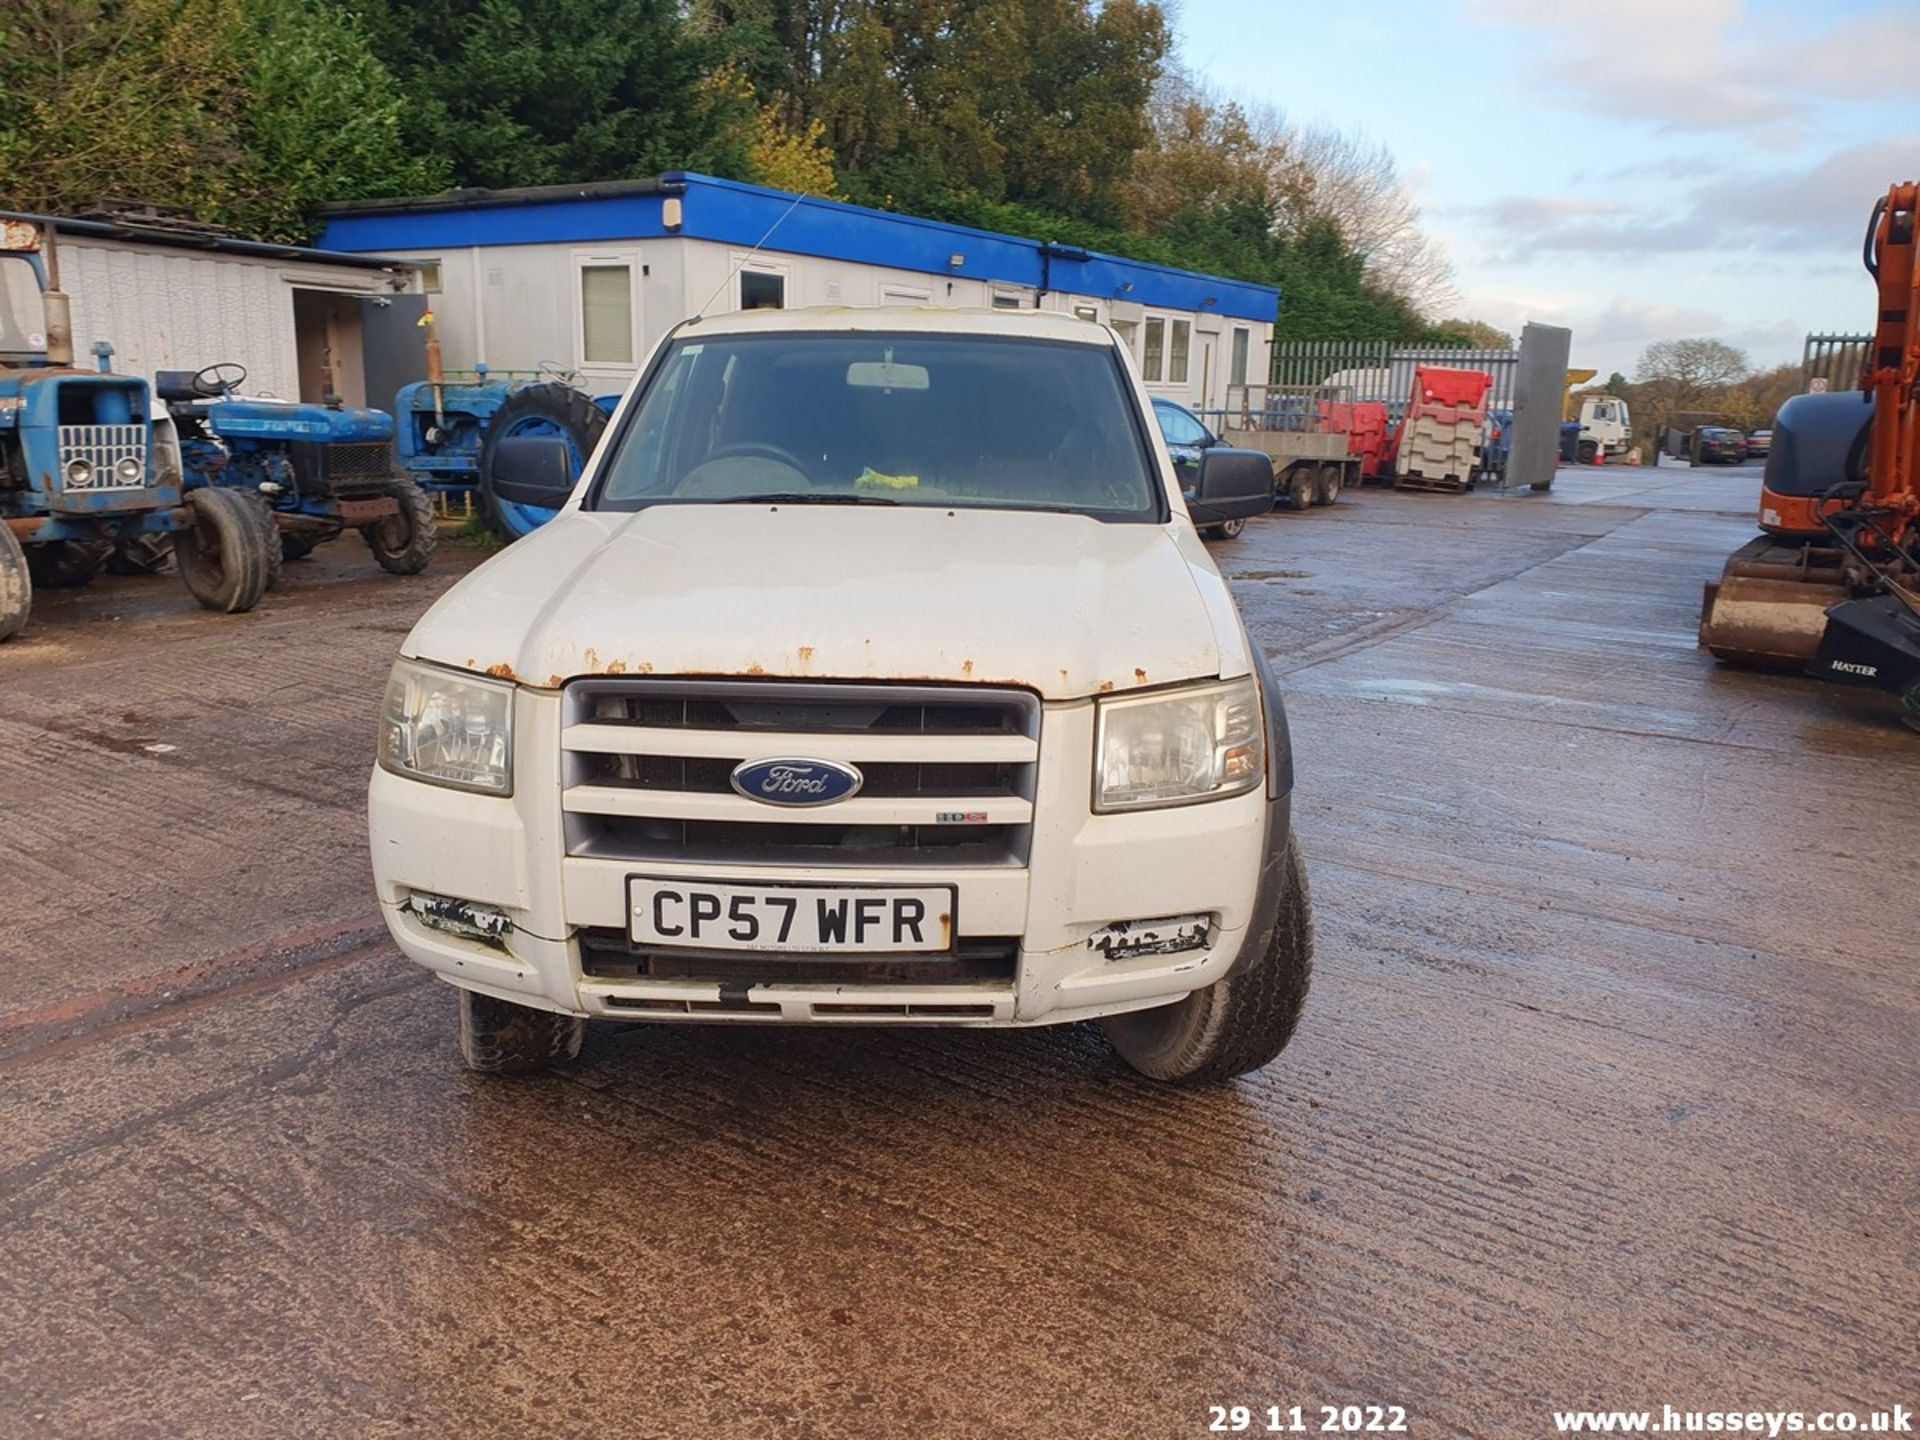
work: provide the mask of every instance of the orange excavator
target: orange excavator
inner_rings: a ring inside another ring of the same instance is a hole
[[[1760,521],[1764,534],[1731,557],[1720,579],[1706,584],[1700,643],[1723,662],[1802,670],[1818,678],[1879,688],[1900,698],[1907,722],[1920,729],[1920,267],[1916,267],[1916,211],[1920,206],[1920,184],[1897,183],[1873,208],[1862,255],[1879,293],[1877,322],[1858,392],[1797,396],[1780,410],[1763,484]]]

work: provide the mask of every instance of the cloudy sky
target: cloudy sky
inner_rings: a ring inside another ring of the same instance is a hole
[[[1228,95],[1279,107],[1294,121],[1332,124],[1388,144],[1417,190],[1429,230],[1446,244],[1456,271],[1462,312],[1514,330],[1527,318],[1572,326],[1574,364],[1628,372],[1648,342],[1677,335],[1713,334],[1745,349],[1759,366],[1797,359],[1807,331],[1868,329],[1874,299],[1858,253],[1871,203],[1894,180],[1920,179],[1920,0],[1617,0],[1588,6],[1543,0],[1377,0],[1364,6],[1283,0],[1180,0],[1175,8],[1183,60]]]

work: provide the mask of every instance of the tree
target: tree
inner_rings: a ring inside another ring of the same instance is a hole
[[[10,14],[0,67],[0,200],[15,208],[56,213],[88,211],[107,199],[129,199],[174,208],[256,237],[296,241],[311,238],[303,213],[321,199],[397,193],[444,184],[444,168],[408,150],[400,132],[406,99],[351,15],[329,0],[27,0]]]
[[[1437,338],[1478,349],[1511,349],[1515,347],[1514,337],[1509,333],[1483,321],[1467,319],[1449,319],[1437,323],[1433,328]]]
[[[1312,179],[1293,223],[1301,226],[1314,217],[1334,221],[1350,248],[1365,258],[1367,278],[1384,292],[1395,296],[1422,314],[1434,314],[1455,301],[1452,267],[1443,250],[1420,227],[1420,210],[1389,149],[1325,127],[1296,131],[1291,138],[1291,153]]]
[[[755,107],[701,82],[717,66],[715,46],[689,31],[674,0],[367,0],[367,26],[414,101],[404,124],[407,142],[417,153],[444,156],[455,185],[501,187],[622,179],[688,167],[738,176],[748,171],[747,147]]]
[[[1635,395],[1639,421],[1650,421],[1656,433],[1680,416],[1697,412],[1733,419],[1725,413],[1730,392],[1749,372],[1749,363],[1743,351],[1708,336],[1659,341],[1647,347],[1637,364]]]

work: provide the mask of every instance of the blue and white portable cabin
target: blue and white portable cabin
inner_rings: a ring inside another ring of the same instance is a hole
[[[465,190],[428,198],[354,202],[327,207],[318,243],[330,251],[390,256],[419,266],[448,369],[567,373],[581,389],[596,395],[622,390],[661,333],[688,316],[764,306],[920,305],[1046,309],[1109,323],[1125,338],[1151,390],[1199,410],[1238,408],[1244,385],[1264,383],[1280,292],[1269,287],[690,173],[671,173],[651,179],[499,191]]]

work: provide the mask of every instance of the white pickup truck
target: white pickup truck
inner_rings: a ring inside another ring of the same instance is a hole
[[[1145,1074],[1170,1081],[1220,1080],[1268,1063],[1290,1039],[1307,991],[1313,939],[1305,874],[1289,825],[1292,761],[1281,698],[1196,530],[1127,350],[1105,327],[1050,314],[884,309],[756,312],[687,321],[664,339],[628,393],[576,487],[561,444],[532,437],[503,444],[493,481],[501,497],[561,512],[454,586],[412,630],[389,681],[368,804],[373,865],[382,911],[402,952],[458,987],[463,1057],[478,1070],[521,1071],[578,1055],[587,1021],[1019,1026],[1098,1020],[1120,1055]],[[1205,460],[1191,502],[1205,524],[1261,511],[1273,502],[1265,457],[1224,451]]]

